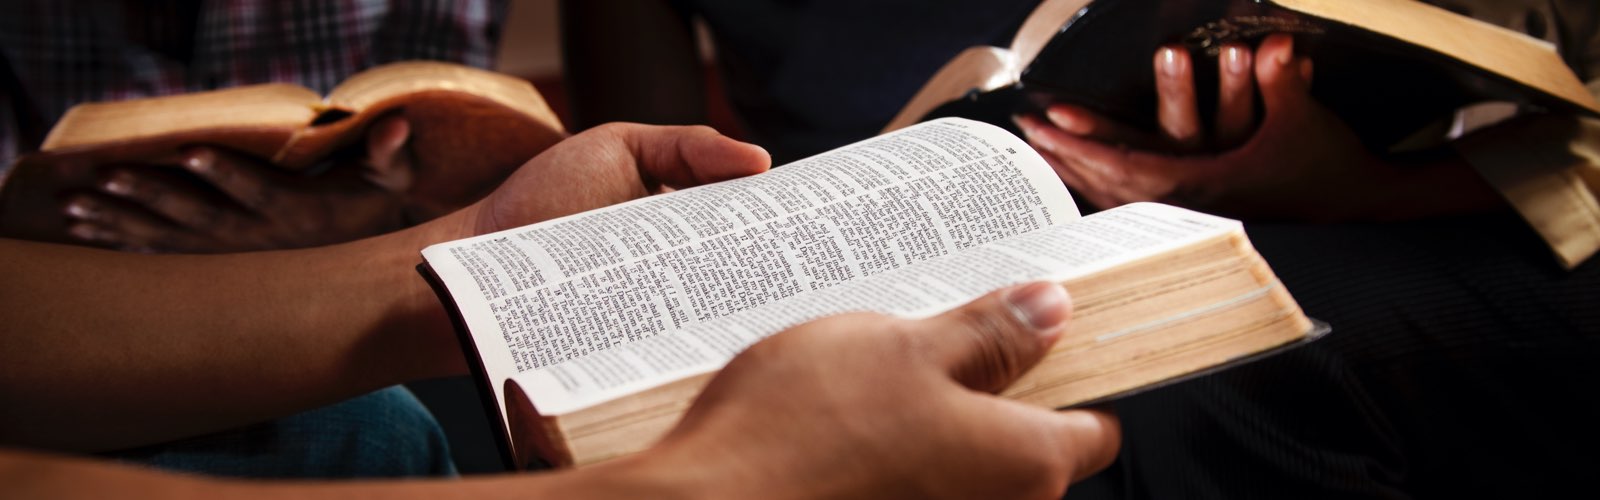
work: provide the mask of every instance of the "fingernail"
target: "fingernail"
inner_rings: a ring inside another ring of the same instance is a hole
[[[1249,62],[1250,54],[1243,49],[1237,46],[1228,46],[1225,52],[1225,63],[1227,71],[1233,74],[1244,74],[1249,71],[1250,61]]]
[[[107,235],[93,226],[88,224],[75,224],[68,229],[69,233],[76,238],[87,241],[104,241],[108,240]]]
[[[1166,47],[1161,49],[1159,59],[1159,66],[1162,73],[1168,76],[1178,76],[1181,71],[1181,63],[1175,48]]]
[[[1046,111],[1046,115],[1049,120],[1058,127],[1067,130],[1071,130],[1076,123],[1073,116],[1069,113],[1064,112],[1058,109],[1053,108]]]
[[[1300,63],[1299,68],[1300,75],[1304,81],[1311,81],[1314,72],[1314,69],[1312,60],[1308,58],[1303,58]]]
[[[199,173],[203,173],[210,170],[214,159],[211,155],[203,151],[190,153],[184,160],[185,167],[192,171]]]
[[[82,219],[93,219],[96,213],[92,205],[86,202],[76,200],[69,203],[65,209],[66,213],[75,218]]]
[[[391,150],[397,150],[401,147],[408,141],[410,133],[409,122],[403,119],[397,120],[397,124],[393,126],[387,145]]]
[[[1050,282],[1039,282],[1017,288],[1009,292],[1005,298],[1017,319],[1042,333],[1049,333],[1066,321],[1070,314],[1070,298],[1065,288],[1058,283]]]
[[[1032,133],[1031,128],[1022,115],[1017,114],[1013,114],[1010,118],[1015,125],[1022,131],[1024,135],[1031,135]]]
[[[111,193],[121,195],[128,195],[132,193],[132,188],[131,184],[128,180],[121,177],[117,177],[110,180],[103,184],[103,189]]]

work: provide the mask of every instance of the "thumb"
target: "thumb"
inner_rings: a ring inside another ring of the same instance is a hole
[[[672,187],[686,187],[736,178],[763,172],[770,167],[771,158],[763,148],[727,137],[708,126],[649,126],[630,124],[612,124],[613,130],[622,135],[637,162],[641,174]]]
[[[971,389],[989,392],[999,392],[1036,364],[1056,341],[1071,315],[1071,299],[1062,285],[1047,282],[1035,282],[992,292],[965,305],[926,320],[917,329],[930,333],[926,337],[933,360],[956,380]]]
[[[1275,34],[1264,40],[1257,52],[1256,75],[1265,110],[1269,116],[1299,109],[1310,99],[1310,92],[1312,64],[1310,58],[1294,57],[1293,36],[1282,34]]]
[[[391,192],[404,192],[408,190],[414,178],[411,159],[406,146],[410,134],[409,123],[402,114],[394,113],[376,120],[368,129],[366,141],[367,157],[363,174],[371,182]]]

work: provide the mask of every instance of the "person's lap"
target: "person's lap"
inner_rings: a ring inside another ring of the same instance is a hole
[[[1330,337],[1276,357],[1116,402],[1124,427],[1124,449],[1117,465],[1083,489],[1085,497],[1107,495],[1134,498],[1323,498],[1445,496],[1525,496],[1582,484],[1600,462],[1593,453],[1600,441],[1592,426],[1600,414],[1600,403],[1587,393],[1600,381],[1600,367],[1592,361],[1600,351],[1600,268],[1593,261],[1572,271],[1561,270],[1542,242],[1511,213],[1409,223],[1357,225],[1248,225],[1250,238],[1309,315],[1332,324]]]
[[[355,478],[433,476],[454,476],[455,470],[444,434],[430,412],[406,389],[397,385],[340,403],[267,422],[179,441],[103,454],[110,459],[168,470],[219,476],[258,478]]]

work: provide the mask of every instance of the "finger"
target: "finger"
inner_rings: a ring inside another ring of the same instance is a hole
[[[1134,147],[1145,148],[1156,147],[1159,143],[1146,134],[1121,122],[1110,119],[1084,108],[1068,104],[1056,104],[1048,108],[1045,115],[1053,125],[1065,132],[1106,143],[1128,145]]]
[[[1254,125],[1254,106],[1255,80],[1252,53],[1248,47],[1238,44],[1230,44],[1223,48],[1222,56],[1218,58],[1220,79],[1215,132],[1218,150],[1231,149],[1245,141],[1249,136]]]
[[[400,113],[393,113],[377,120],[369,127],[367,135],[367,160],[365,164],[364,175],[368,180],[390,192],[399,193],[408,191],[414,179],[413,160],[408,145],[410,134],[409,122]]]
[[[1158,100],[1158,121],[1163,132],[1179,150],[1192,150],[1200,144],[1202,131],[1197,107],[1191,58],[1187,50],[1180,47],[1167,46],[1158,50],[1154,59]]]
[[[1071,314],[1071,301],[1065,289],[1057,283],[1036,282],[995,291],[962,306],[937,316],[920,321],[914,327],[934,361],[957,381],[972,389],[993,392],[1003,389],[1038,362],[1059,336]]]
[[[1108,166],[1121,164],[1105,162],[1107,155],[1085,156],[1088,152],[1111,151],[1124,151],[1123,147],[1113,148],[1100,142],[1068,134],[1061,130],[1044,124],[1036,118],[1029,116],[1013,117],[1031,145],[1035,148],[1052,168],[1060,179],[1080,196],[1096,207],[1108,208],[1121,204],[1120,199],[1110,194],[1121,188],[1123,174]]]
[[[1028,142],[1053,169],[1061,180],[1069,186],[1081,189],[1089,184],[1090,178],[1094,176],[1092,172],[1085,171],[1079,164],[1070,161],[1072,152],[1061,146],[1060,138],[1068,132],[1051,127],[1033,116],[1021,115],[1014,115],[1013,120]]]
[[[112,171],[100,186],[105,192],[129,202],[143,207],[184,227],[192,230],[209,231],[217,228],[222,218],[222,212],[227,209],[206,201],[190,187],[180,185],[151,170],[158,167],[148,167],[140,170],[117,169]]]
[[[1266,113],[1271,114],[1303,109],[1301,105],[1310,99],[1309,92],[1312,64],[1310,59],[1294,57],[1293,39],[1290,35],[1276,34],[1265,39],[1257,51],[1255,70]]]
[[[139,209],[121,204],[111,199],[93,194],[80,194],[68,199],[66,212],[75,222],[68,233],[79,240],[129,250],[183,250],[195,248],[196,237],[182,228]]]
[[[122,241],[115,232],[91,222],[78,221],[70,223],[67,232],[69,238],[84,244],[108,248],[117,248]]]
[[[272,203],[274,196],[266,167],[258,164],[254,160],[211,147],[194,147],[185,150],[180,164],[186,169],[200,176],[236,202],[250,211],[259,213]]]
[[[1110,196],[1099,181],[1090,181],[1085,179],[1080,172],[1087,170],[1080,162],[1076,161],[1044,156],[1045,160],[1049,164],[1076,199],[1098,208],[1109,208],[1122,204]]]
[[[1072,482],[1080,481],[1109,466],[1115,459],[1120,449],[1121,433],[1120,420],[1111,412],[1095,408],[1050,413],[1047,418],[1056,437],[1062,445],[1057,447],[1069,463],[1073,464]]]
[[[1041,153],[1041,157],[1055,172],[1060,180],[1069,187],[1081,189],[1086,183],[1083,173],[1079,171],[1079,166],[1058,157],[1045,146],[1030,140],[1028,144]]]
[[[706,126],[650,126],[631,124],[616,124],[612,127],[621,135],[636,160],[642,174],[665,185],[681,188],[747,176],[766,171],[771,165],[770,155],[761,147],[729,138]]]

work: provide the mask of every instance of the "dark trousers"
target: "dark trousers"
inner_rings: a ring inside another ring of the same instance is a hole
[[[1498,214],[1407,223],[1355,225],[1248,225],[1248,235],[1307,313],[1332,325],[1330,336],[1284,355],[1115,402],[1124,426],[1123,450],[1115,466],[1069,492],[1067,498],[1555,498],[1560,491],[1594,493],[1593,478],[1600,473],[1600,265],[1593,259],[1573,271],[1561,270],[1545,245],[1514,213]]]

